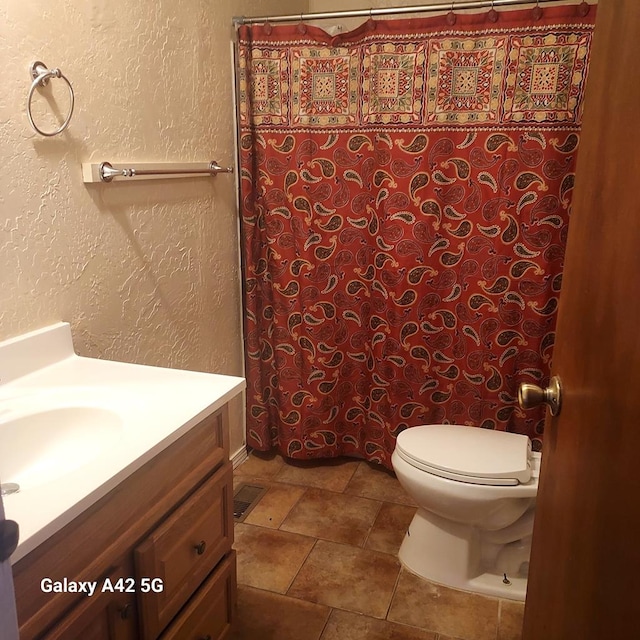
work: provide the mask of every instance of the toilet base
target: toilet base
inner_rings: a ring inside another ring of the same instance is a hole
[[[452,522],[419,508],[409,527],[399,551],[399,558],[404,567],[413,573],[430,581],[454,588],[497,597],[521,601],[525,601],[527,582],[526,578],[506,575],[507,583],[502,573],[487,571],[486,566],[491,566],[505,545],[482,543],[480,531],[473,527]]]

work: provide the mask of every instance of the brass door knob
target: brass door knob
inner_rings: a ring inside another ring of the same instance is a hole
[[[562,391],[561,382],[559,376],[552,376],[548,387],[544,389],[534,384],[522,383],[518,390],[518,400],[519,406],[523,409],[530,409],[545,404],[549,407],[550,412],[552,416],[556,416],[560,413]]]

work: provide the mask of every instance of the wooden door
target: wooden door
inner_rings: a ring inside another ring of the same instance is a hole
[[[593,640],[640,637],[640,127],[640,13],[637,0],[600,0],[586,96],[582,138],[580,147],[553,366],[563,383],[563,407],[559,417],[547,420],[524,625],[524,640]]]

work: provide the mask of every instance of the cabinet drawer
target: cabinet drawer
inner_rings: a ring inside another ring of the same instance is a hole
[[[139,606],[144,640],[154,640],[177,613],[219,561],[230,551],[233,540],[232,483],[232,464],[228,462],[198,489],[161,525],[138,546],[135,553],[136,573],[139,580],[143,578],[160,578],[164,584],[161,592],[139,593]]]
[[[43,640],[134,640],[138,638],[137,627],[137,613],[134,593],[122,592],[116,589],[109,591],[104,590],[104,581],[99,579],[97,588],[93,596],[85,596],[78,605],[67,614],[60,623],[46,633]],[[112,584],[116,584],[119,578],[132,576],[132,563],[129,557],[115,567],[109,576]]]
[[[212,574],[163,636],[160,640],[202,640],[206,638],[213,640],[221,640],[227,637],[231,624],[236,602],[236,554],[233,550],[229,555]]]

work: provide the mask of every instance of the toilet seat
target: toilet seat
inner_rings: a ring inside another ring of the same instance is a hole
[[[498,486],[512,486],[528,483],[532,478],[531,443],[527,436],[466,426],[452,425],[426,425],[407,429],[399,434],[396,444],[396,451],[408,464],[434,475],[460,482]]]

